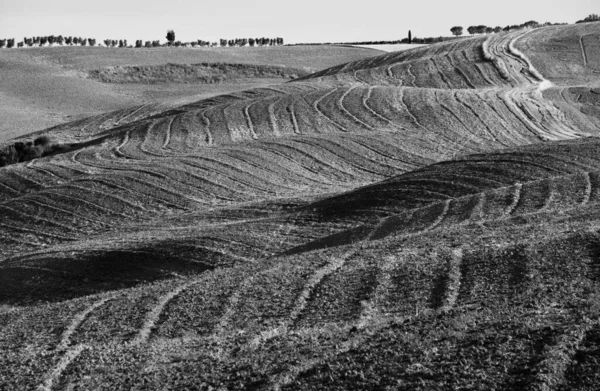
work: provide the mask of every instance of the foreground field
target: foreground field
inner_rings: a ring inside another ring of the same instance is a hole
[[[88,78],[90,71],[100,71],[108,67],[131,66],[162,66],[169,64],[223,63],[232,64],[249,64],[298,68],[306,72],[311,72],[339,64],[377,54],[376,50],[333,46],[308,46],[300,47],[213,48],[209,49],[161,48],[126,49],[97,47],[50,47],[1,50],[0,67],[2,74],[0,81],[0,141],[66,122],[137,105],[153,103],[171,103],[176,105],[183,100],[192,101],[221,94],[280,83],[282,78],[268,76],[239,78],[212,85],[200,84],[182,85],[178,82],[170,83],[129,85],[108,85]]]
[[[595,46],[586,42],[600,38],[600,23],[519,31],[465,39],[349,62],[290,82],[195,101],[180,106],[144,105],[83,119],[10,141],[25,141],[44,135],[67,147],[60,153],[0,168],[0,368],[0,383],[7,389],[505,389],[594,389],[600,379],[600,262],[600,138],[600,82],[592,61]]]

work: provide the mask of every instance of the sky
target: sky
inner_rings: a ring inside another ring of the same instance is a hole
[[[132,44],[136,39],[165,41],[168,28],[176,32],[176,40],[187,41],[197,40],[216,41],[220,38],[281,37],[288,43],[372,41],[377,40],[395,40],[405,38],[411,29],[413,37],[448,36],[453,25],[467,27],[473,25],[503,26],[522,23],[530,20],[573,23],[592,13],[600,14],[600,2],[596,0],[502,0],[498,1],[466,0],[370,0],[360,1],[305,0],[292,2],[279,0],[159,0],[105,0],[92,2],[77,0],[3,0],[0,10],[0,38],[15,38],[18,42],[26,36],[64,35],[98,39],[126,39]]]

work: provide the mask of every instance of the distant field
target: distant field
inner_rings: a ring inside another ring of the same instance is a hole
[[[291,47],[275,47],[189,49],[179,48],[125,49],[96,47],[53,47],[1,50],[0,62],[1,76],[0,81],[0,141],[65,122],[111,111],[148,103],[176,100],[188,97],[197,99],[281,82],[281,78],[266,77],[241,79],[214,85],[186,85],[165,83],[141,86],[137,85],[109,85],[87,79],[88,72],[107,67],[132,65],[139,66],[163,65],[169,63],[179,64],[216,63],[274,65],[298,68],[310,72],[375,55],[380,52],[369,49],[334,46],[313,46]]]
[[[423,46],[427,46],[420,44],[375,44],[371,45],[352,45],[353,47],[370,49],[379,50],[386,52],[390,52],[401,51],[407,50]]]

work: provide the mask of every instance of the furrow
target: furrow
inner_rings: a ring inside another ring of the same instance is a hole
[[[585,179],[585,189],[584,196],[580,204],[581,205],[583,206],[588,204],[590,200],[592,193],[592,188],[591,173],[586,171],[584,175]]]
[[[448,89],[453,89],[453,87],[450,83],[441,69],[437,63],[434,57],[431,57],[430,60],[433,65],[434,68],[438,74],[442,82],[445,83]]]
[[[257,103],[257,101],[254,101],[249,104],[244,106],[243,111],[246,122],[252,138],[256,140],[258,137],[255,131],[252,120],[250,115],[249,110],[251,106]]]
[[[43,222],[51,225],[57,227],[59,227],[67,231],[74,231],[79,233],[84,232],[79,228],[77,228],[71,225],[67,225],[35,215],[12,208],[6,205],[0,206],[0,210],[4,209],[9,211],[21,217],[25,217],[25,219],[23,220],[30,221]]]
[[[378,118],[379,118],[385,122],[389,123],[393,127],[402,129],[404,128],[400,125],[395,124],[393,121],[386,117],[378,113],[373,109],[369,106],[368,102],[371,97],[374,86],[370,85],[369,85],[367,89],[367,92],[364,97],[362,101],[364,107],[373,115]]]
[[[293,126],[294,135],[295,134],[299,135],[300,133],[294,109],[294,102],[291,102],[290,106],[286,107],[286,110],[289,112],[291,122]]]
[[[200,116],[205,125],[206,133],[206,140],[205,140],[207,145],[214,145],[214,141],[211,130],[210,129],[211,124],[210,120],[206,117],[205,112],[207,110],[203,110],[199,112]]]
[[[450,208],[451,199],[449,199],[444,202],[444,206],[442,211],[439,215],[430,226],[427,227],[425,231],[429,231],[433,230],[441,224],[447,215]]]
[[[444,292],[441,305],[437,310],[440,313],[447,313],[453,308],[459,295],[461,280],[461,268],[463,256],[463,250],[459,248],[452,251],[452,253],[448,261],[447,270],[444,285]]]
[[[588,63],[587,54],[586,54],[584,45],[583,40],[583,36],[580,36],[579,39],[580,46],[583,60],[584,67],[588,67]]]
[[[277,119],[275,115],[274,110],[275,103],[276,103],[282,100],[280,98],[278,101],[274,101],[268,104],[268,108],[267,106],[269,117],[269,123],[272,129],[274,134],[276,137],[280,137],[281,133],[277,124]]]
[[[365,123],[350,113],[350,111],[345,108],[343,102],[345,97],[350,93],[356,88],[356,86],[352,86],[346,90],[341,96],[337,103],[339,108],[343,112],[348,116],[356,123],[368,129],[373,130],[374,128],[370,125]]]
[[[71,337],[77,329],[85,320],[91,312],[98,308],[107,302],[114,299],[118,295],[114,294],[103,298],[93,303],[75,316],[74,317],[69,325],[62,335],[61,341],[57,347],[58,351],[59,350],[67,349],[69,345]]]
[[[173,123],[176,117],[174,116],[172,116],[169,120],[169,121],[165,134],[165,138],[162,147],[163,149],[167,149],[171,139],[172,129]]]
[[[455,91],[454,94],[453,94],[457,102],[458,102],[470,111],[483,125],[487,131],[487,132],[492,139],[493,142],[501,145],[505,147],[509,146],[504,143],[500,142],[494,135],[492,130],[489,127],[482,117],[474,110],[472,106],[467,103],[466,100],[462,100],[459,98],[458,91]]]
[[[509,217],[511,215],[518,205],[520,200],[522,185],[521,183],[517,183],[514,185],[513,192],[513,196],[510,206],[509,204],[505,210],[504,210],[503,214],[505,217]]]
[[[336,127],[341,130],[345,132],[349,131],[341,125],[336,122],[331,118],[324,113],[318,106],[319,103],[330,95],[336,92],[338,88],[334,88],[314,101],[312,105],[316,112],[320,115],[325,118],[329,121]]]
[[[399,89],[400,98],[400,102],[405,106],[407,114],[411,117],[414,123],[415,124],[422,129],[427,131],[428,129],[423,126],[417,119],[413,113],[411,111],[406,103],[405,95],[404,91],[406,90],[402,88]]]
[[[416,77],[412,72],[411,67],[412,69],[412,63],[408,62],[406,64],[406,71],[408,75],[412,78],[412,82],[411,80],[410,83],[411,86],[416,88],[417,87],[415,83],[416,83]]]
[[[52,391],[55,382],[59,381],[62,374],[67,368],[84,350],[88,349],[88,346],[80,344],[74,347],[67,352],[62,358],[55,368],[46,376],[46,380],[36,389],[39,391]]]
[[[130,342],[130,345],[135,346],[141,345],[147,342],[151,335],[152,331],[155,327],[166,305],[185,290],[198,283],[200,279],[190,281],[175,288],[175,289],[160,297],[157,304],[154,307],[147,315],[143,325],[134,340]]]

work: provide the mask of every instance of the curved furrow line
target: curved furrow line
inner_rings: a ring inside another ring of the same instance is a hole
[[[59,197],[67,198],[72,200],[79,204],[83,203],[87,205],[92,208],[97,209],[106,213],[114,215],[125,218],[130,218],[130,216],[117,212],[102,206],[80,198],[73,196],[48,190],[43,193],[45,194],[53,194]]]
[[[142,174],[157,178],[163,181],[171,181],[188,188],[192,185],[180,180],[172,178],[158,172],[139,167],[141,166],[124,168],[116,166],[94,164],[90,164],[80,163],[82,164],[97,168],[118,171],[122,173]],[[131,180],[134,180],[148,187],[156,188],[168,194],[185,199],[189,202],[198,203],[197,199],[188,197],[187,195],[171,190],[153,183],[148,182],[138,178],[136,178],[121,174],[121,176],[126,177]],[[108,162],[123,164],[123,163],[112,160],[105,160]],[[94,162],[100,161],[103,159],[99,158],[94,160]],[[201,189],[195,187],[194,191],[201,191]],[[177,169],[178,173],[185,172],[180,169]],[[170,169],[174,170],[176,168],[170,165]],[[142,164],[151,164],[149,162]]]
[[[288,161],[298,168],[298,172],[307,172],[313,175],[312,176],[297,174],[306,180],[314,183],[318,183],[327,186],[331,186],[332,182],[327,180],[323,177],[321,172],[311,166],[307,166],[296,161],[293,157],[294,154],[303,156],[308,159],[314,160],[303,151],[299,151],[284,144],[268,143],[263,143],[261,149],[267,153],[273,154],[283,160]],[[292,149],[292,154],[283,153],[273,146],[273,144],[282,149],[287,150]]]
[[[43,236],[56,239],[72,241],[76,238],[54,234],[42,231],[38,229],[34,230],[23,227],[16,226],[4,223],[5,222],[0,222],[0,227],[3,227],[9,230],[11,233],[15,231],[20,232],[37,235],[39,236]]]
[[[584,206],[588,204],[590,200],[592,194],[593,188],[591,178],[591,173],[586,171],[584,175],[586,184],[585,185],[585,189],[584,196],[580,204],[580,205]]]
[[[57,365],[47,374],[43,383],[38,386],[37,391],[52,391],[55,382],[59,381],[62,374],[67,368],[84,350],[89,349],[87,345],[80,344],[72,348],[65,353]]]
[[[308,161],[314,162],[308,166],[302,165],[305,170],[312,172],[319,177],[323,176],[322,168],[313,168],[315,164],[322,167],[326,167],[333,173],[344,174],[354,179],[356,175],[349,171],[335,165],[325,159],[320,159],[312,154],[301,149],[293,143],[306,145],[306,143],[302,143],[300,139],[285,140],[289,143],[281,144],[277,143],[276,145],[283,149],[291,151],[291,155],[288,155],[288,159],[295,162],[292,158],[292,156],[299,155]],[[264,143],[265,149],[271,149],[269,147],[276,143]],[[318,182],[329,184],[328,182],[323,182],[320,178]]]
[[[259,178],[255,177],[257,179],[254,181],[244,180],[241,178],[235,178],[229,175],[219,172],[218,174],[230,180],[231,182],[240,184],[259,193],[264,193],[274,195],[278,194],[276,191],[270,190],[266,187],[262,187],[257,184],[259,181],[264,182],[271,184],[278,185],[275,183],[267,181],[263,178]],[[209,184],[214,187],[218,188],[222,188],[227,191],[232,192],[243,194],[248,194],[247,191],[233,189],[229,186],[222,185],[215,181],[214,181],[205,178],[201,181]],[[192,167],[196,168],[205,169],[205,167],[188,162],[184,161],[183,164]],[[208,191],[204,191],[206,195],[211,195],[216,198],[216,193],[209,193]],[[282,185],[277,187],[286,187],[291,190],[293,190],[293,188]],[[200,181],[200,177],[198,177]]]
[[[481,192],[481,193],[477,195],[477,203],[473,209],[472,210],[467,220],[468,221],[478,222],[483,220],[484,218],[484,209],[486,201],[486,194],[485,192]]]
[[[17,194],[21,194],[22,193],[0,181],[0,187]]]
[[[448,80],[446,76],[436,61],[434,57],[432,57],[428,60],[433,64],[433,66],[439,76],[441,81],[446,85],[448,89],[452,90],[454,88]]]
[[[480,100],[483,104],[487,106],[495,113],[499,120],[498,122],[503,127],[504,131],[503,135],[509,140],[513,141],[513,145],[523,145],[529,143],[529,142],[521,133],[517,131],[511,125],[510,127],[506,125],[506,119],[499,111],[496,106],[495,108],[496,100],[492,99],[487,99],[480,96]],[[497,92],[487,91],[489,92],[483,92],[483,94],[497,94]]]
[[[28,221],[32,221],[43,222],[49,224],[53,226],[62,228],[63,230],[76,232],[79,233],[85,232],[78,228],[71,225],[67,225],[54,221],[29,213],[10,207],[5,204],[0,206],[0,210],[4,209],[9,211],[18,216],[27,217],[22,220]]]
[[[350,138],[346,141],[348,141],[377,154],[386,159],[398,162],[412,168],[410,169],[401,169],[404,171],[409,171],[416,168],[421,166],[411,161],[406,160],[406,155],[411,155],[419,157],[420,159],[424,159],[424,157],[420,155],[416,155],[415,153],[408,152],[400,148],[396,144],[394,147],[402,151],[402,155],[394,155],[383,151],[374,147],[363,140]],[[396,166],[388,165],[394,168],[399,168]]]
[[[410,116],[414,123],[416,125],[420,128],[424,130],[430,132],[428,131],[430,130],[425,127],[417,120],[416,116],[412,113],[407,104],[406,101],[405,97],[404,88],[399,88],[398,90],[400,95],[400,99],[399,100],[404,106],[406,110],[406,113]]]
[[[504,147],[509,147],[509,145],[499,141],[495,136],[493,131],[489,127],[488,125],[477,111],[469,104],[466,101],[459,98],[458,91],[455,91],[453,95],[456,101],[469,110],[483,125],[487,131],[492,140],[483,140],[491,141]]]
[[[297,142],[314,146],[314,147],[325,151],[334,156],[345,165],[352,167],[356,170],[370,173],[376,176],[384,177],[384,170],[379,169],[387,168],[392,171],[396,171],[397,167],[371,158],[367,155],[363,155],[333,140],[328,140],[328,142],[324,144],[320,144],[317,142],[310,142],[313,140],[295,140]],[[339,153],[343,152],[354,157],[350,158],[346,158]],[[360,164],[361,160],[366,164]],[[370,166],[372,168],[366,168]]]
[[[180,285],[174,289],[159,298],[158,302],[146,316],[145,320],[142,327],[138,332],[136,337],[130,342],[130,346],[140,346],[147,342],[150,336],[167,304],[187,289],[202,281],[202,279],[198,278]]]
[[[248,104],[244,106],[243,111],[244,116],[249,130],[252,138],[256,140],[258,137],[255,131],[254,127],[249,111],[250,107],[259,102],[257,101],[253,101]]]
[[[167,129],[165,133],[165,139],[162,145],[162,149],[167,149],[171,139],[171,136],[173,123],[176,118],[176,116],[171,116],[170,118],[169,116],[169,121],[167,127],[166,126]]]
[[[201,110],[203,111],[199,111],[198,115],[200,116],[202,122],[205,124],[206,138],[205,140],[207,145],[214,145],[214,139],[212,133],[210,129],[211,123],[207,116],[206,118],[205,111],[207,110]]]
[[[522,33],[511,40],[508,45],[508,52],[512,55],[516,57],[525,64],[528,71],[537,81],[542,83],[547,81],[539,72],[533,65],[527,56],[515,47],[517,41],[534,30],[530,30]]]
[[[354,152],[346,148],[339,144],[339,149],[331,147],[327,144],[324,145],[313,140],[307,139],[297,139],[295,140],[289,140],[294,144],[299,144],[306,145],[315,149],[324,151],[335,158],[339,162],[334,166],[328,163],[327,165],[339,171],[355,177],[359,176],[358,172],[366,172],[383,178],[383,175],[378,171],[367,168],[363,165],[354,162],[357,160],[370,160],[365,157],[359,156]],[[357,157],[356,159],[347,159],[342,155],[340,153],[342,149],[346,152]],[[321,155],[317,161],[324,166],[326,161],[331,163],[332,160],[323,158]],[[344,167],[344,166],[353,168],[352,169],[357,172],[353,172]],[[378,162],[372,161],[376,167],[381,164]],[[391,166],[385,165],[390,168],[396,168]]]
[[[369,106],[368,102],[371,97],[374,86],[370,85],[369,85],[362,101],[363,107],[374,116],[380,119],[389,124],[393,127],[399,129],[406,129],[399,125],[395,124],[393,121],[386,117],[381,114],[377,113],[374,109]]]
[[[72,188],[82,190],[88,192],[99,194],[105,197],[110,198],[128,205],[128,207],[141,211],[145,211],[144,208],[130,201],[118,196],[98,190],[75,185],[75,184],[70,183],[65,185],[61,186],[61,188]],[[120,214],[124,217],[129,218],[135,217],[132,215]]]
[[[343,102],[345,97],[350,93],[356,88],[356,86],[352,86],[346,90],[341,96],[337,102],[339,109],[349,117],[356,123],[370,130],[374,130],[374,128],[370,125],[365,123],[353,115],[350,111],[345,108]]]
[[[18,169],[14,169],[16,170],[11,170],[10,173],[20,178],[21,178],[21,182],[29,182],[35,186],[28,185],[27,183],[27,187],[31,189],[31,187],[36,188],[35,190],[37,190],[42,189],[47,187],[46,184],[37,181],[27,176],[22,173],[20,173]]]
[[[324,113],[318,106],[319,103],[330,95],[331,95],[336,92],[337,92],[338,88],[333,88],[333,89],[329,91],[329,92],[315,100],[312,104],[313,109],[320,115],[325,118],[330,122],[336,127],[342,131],[344,132],[348,132],[348,130],[341,125],[336,122],[331,118]],[[309,103],[310,104],[311,103],[307,101],[307,103]]]
[[[467,126],[459,116],[445,104],[441,101],[438,94],[443,92],[439,91],[432,91],[436,101],[440,106],[440,107],[446,111],[462,125],[468,135],[469,135],[468,140],[470,141],[475,138],[479,140],[477,144],[482,144],[482,141],[489,141],[471,131],[469,126]],[[456,95],[456,91],[450,96],[457,100]],[[459,140],[461,135],[457,132],[453,132],[459,136]]]
[[[415,87],[413,88],[418,88],[415,83],[416,83],[416,77],[412,72],[412,64],[411,62],[407,62],[406,65],[406,74],[412,78],[412,81],[410,81],[410,86]],[[409,84],[408,82],[407,80],[407,84]]]
[[[500,61],[500,55],[497,51],[495,45],[491,45],[490,42],[493,37],[491,36],[483,42],[481,46],[484,58],[492,63],[494,68],[496,71],[504,81],[509,83],[512,87],[516,87],[512,84],[514,83],[518,84],[511,76],[507,69],[505,63]]]
[[[523,185],[520,183],[516,183],[513,188],[513,195],[512,199],[511,204],[507,206],[503,213],[504,218],[505,217],[509,217],[514,211],[518,205],[521,197],[521,190]]]
[[[59,176],[48,170],[44,168],[40,167],[40,165],[36,164],[33,163],[36,161],[30,161],[26,166],[26,168],[36,171],[43,174],[57,179],[62,181],[63,180],[68,180],[68,178],[63,177]]]
[[[444,201],[444,206],[442,211],[436,218],[424,231],[424,232],[431,231],[438,227],[443,221],[446,217],[449,211],[452,199],[447,199],[449,200]]]
[[[580,46],[583,60],[584,67],[588,67],[588,60],[584,45],[583,40],[583,36],[580,36],[579,39]]]
[[[519,122],[523,124],[524,128],[532,134],[536,140],[544,140],[539,133],[543,133],[543,131],[540,131],[525,115],[525,119],[523,116],[523,112],[518,109],[514,101],[510,98],[508,96],[509,93],[505,91],[499,91],[497,95],[500,101],[504,104],[507,109]]]
[[[454,249],[448,261],[446,274],[444,280],[444,291],[440,307],[436,310],[440,313],[446,313],[453,309],[458,298],[461,284],[461,268],[463,256],[463,251],[460,247],[459,249]]]
[[[130,136],[130,132],[129,130],[124,133],[123,137],[123,141],[113,149],[114,152],[117,157],[127,158],[131,158],[132,157],[124,153],[121,149],[125,147],[125,146],[129,141]],[[83,151],[81,150],[76,152],[75,153],[71,158],[74,162],[79,162],[77,163],[84,164],[77,160],[78,155]]]
[[[299,129],[297,120],[294,108],[294,105],[295,101],[292,101],[289,106],[285,107],[289,114],[291,122],[293,126],[293,130],[294,134],[298,135],[301,134]]]
[[[253,153],[247,150],[242,153],[235,154],[230,151],[224,150],[219,152],[227,158],[220,160],[216,158],[211,158],[207,156],[195,156],[194,160],[206,161],[215,166],[218,170],[219,166],[226,170],[232,171],[234,176],[236,172],[246,177],[265,182],[270,185],[291,189],[296,189],[282,183],[281,178],[290,176],[291,175],[300,178],[305,178],[305,177],[283,166],[279,166],[270,169],[269,164],[256,163],[248,157],[253,157],[258,158],[262,163],[267,163],[270,161],[259,154]],[[219,171],[219,173],[233,181],[238,181],[237,177],[225,174]],[[242,165],[227,163],[232,160],[240,161]],[[198,168],[208,169],[208,167],[197,165]],[[260,174],[249,169],[251,167],[255,168]]]
[[[69,215],[106,227],[112,226],[108,223],[79,214],[66,209],[60,208],[54,205],[37,200],[30,199],[25,202],[28,203],[32,203],[42,207],[52,209],[57,211],[62,214]]]
[[[272,130],[274,135],[277,137],[281,137],[281,133],[278,126],[277,122],[277,118],[275,114],[274,108],[275,104],[281,102],[283,98],[279,98],[279,99],[273,101],[268,104],[267,109],[269,117],[269,124]]]
[[[449,60],[448,61],[457,74],[464,79],[466,84],[472,89],[477,89],[477,88],[468,77],[460,67],[456,65],[456,64],[452,58],[451,53],[447,53],[445,57]]]
[[[489,84],[490,87],[493,88],[497,87],[498,85],[492,82],[488,76],[485,73],[481,67],[482,67],[482,65],[478,63],[476,63],[475,62],[474,67],[481,75],[484,81]],[[469,60],[466,54],[465,53],[465,58],[468,62]]]
[[[74,316],[69,325],[63,333],[59,344],[56,349],[61,350],[67,349],[69,345],[71,336],[74,334],[77,329],[85,320],[89,315],[91,313],[95,310],[109,301],[112,300],[118,296],[118,294],[111,294],[93,303],[80,312]]]

